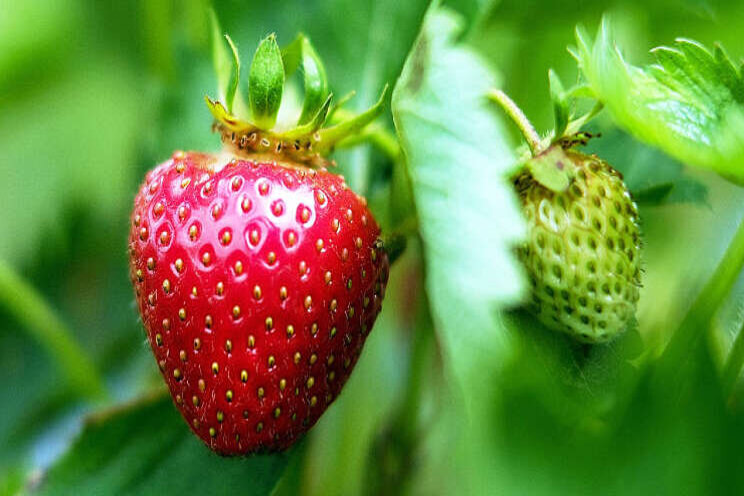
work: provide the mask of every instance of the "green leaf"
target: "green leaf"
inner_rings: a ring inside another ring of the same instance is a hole
[[[558,139],[562,137],[567,127],[569,119],[569,106],[567,97],[563,86],[557,74],[551,68],[548,73],[549,77],[550,93],[554,110],[555,128],[554,138]]]
[[[744,184],[744,77],[741,70],[733,64],[720,46],[716,46],[712,52],[697,42],[679,38],[673,47],[660,47],[652,50],[657,63],[641,69],[626,63],[614,43],[609,24],[605,19],[600,28],[596,42],[592,41],[582,29],[577,30],[578,48],[575,53],[581,70],[597,96],[610,110],[614,119],[638,139],[658,147],[682,162],[713,170],[736,183]]]
[[[247,458],[222,458],[209,451],[189,430],[167,395],[160,394],[89,417],[79,438],[67,453],[51,467],[44,478],[38,494],[47,495],[72,494],[190,494],[231,495],[236,494],[269,495],[281,476],[288,460],[288,455],[254,456]]]
[[[461,17],[433,2],[425,17],[422,29],[407,59],[393,93],[392,106],[394,122],[400,138],[420,227],[426,272],[425,284],[433,321],[444,359],[446,380],[453,385],[450,414],[459,421],[459,431],[448,451],[448,469],[459,493],[481,493],[495,482],[493,475],[501,466],[501,454],[492,450],[489,424],[492,420],[494,380],[513,351],[513,338],[501,319],[499,308],[522,301],[526,288],[524,275],[515,257],[514,246],[525,236],[525,224],[521,216],[513,187],[505,177],[516,161],[507,139],[506,132],[487,96],[491,88],[498,87],[495,75],[473,50],[457,41],[464,25]]]
[[[462,27],[462,19],[446,9],[437,8],[436,1],[426,16],[422,30],[406,62],[393,94],[393,116],[405,155],[423,240],[427,274],[426,283],[435,325],[440,335],[448,367],[464,395],[468,410],[472,409],[486,385],[481,379],[501,362],[507,349],[508,338],[495,313],[498,306],[521,302],[525,288],[523,273],[514,256],[513,247],[524,235],[525,229],[514,191],[505,176],[516,160],[506,141],[506,132],[490,107],[486,94],[496,84],[495,76],[472,50],[456,42]]]
[[[601,126],[601,137],[589,141],[587,152],[596,154],[608,162],[623,175],[623,179],[630,191],[633,198],[637,203],[645,205],[655,205],[679,203],[688,203],[698,205],[708,205],[708,190],[706,186],[690,174],[689,169],[685,169],[681,163],[657,149],[638,141],[618,128]]]
[[[264,129],[270,129],[274,126],[282,98],[285,76],[281,53],[276,41],[275,35],[271,34],[260,43],[254,56],[250,70],[249,81],[249,99],[253,120],[258,127]]]
[[[301,64],[304,77],[304,98],[302,112],[297,125],[306,124],[315,117],[328,99],[329,91],[326,72],[321,60],[310,41],[304,34],[300,34],[289,46],[282,51],[282,55],[287,76],[293,73]]]

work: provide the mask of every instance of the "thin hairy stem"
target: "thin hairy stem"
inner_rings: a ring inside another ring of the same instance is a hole
[[[492,100],[497,103],[517,126],[524,138],[533,156],[538,155],[541,151],[541,141],[537,132],[523,112],[510,97],[501,90],[495,89],[490,92],[488,96]]]

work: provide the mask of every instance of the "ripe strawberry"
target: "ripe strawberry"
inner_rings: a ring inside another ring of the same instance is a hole
[[[387,260],[378,240],[379,228],[363,200],[348,189],[340,177],[329,173],[265,162],[176,153],[172,159],[151,171],[136,198],[130,237],[132,274],[140,310],[152,349],[178,407],[196,434],[218,452],[228,454],[284,448],[316,422],[348,378],[380,308],[387,277]]]
[[[593,343],[606,341],[623,331],[634,316],[640,285],[640,238],[637,209],[619,173],[598,157],[567,150],[564,156],[575,166],[575,176],[567,190],[557,193],[537,182],[529,171],[521,172],[515,183],[528,224],[528,239],[520,253],[531,281],[533,298],[538,318],[549,328],[568,333],[581,341]]]
[[[327,172],[325,154],[336,143],[369,123],[379,112],[381,103],[351,120],[323,129],[331,104],[324,80],[307,83],[306,105],[297,128],[281,132],[271,131],[278,110],[285,63],[272,35],[261,43],[255,55],[250,84],[251,118],[261,126],[232,114],[230,90],[225,104],[207,99],[225,146],[222,154],[178,153],[148,173],[135,199],[129,240],[130,270],[140,314],[158,365],[177,407],[193,431],[212,449],[224,456],[285,449],[310,428],[338,395],[351,372],[380,310],[388,275],[388,259],[379,238],[380,230],[364,199],[349,190],[342,177]],[[306,39],[300,38],[283,55],[299,59],[310,77],[325,78],[319,60]]]

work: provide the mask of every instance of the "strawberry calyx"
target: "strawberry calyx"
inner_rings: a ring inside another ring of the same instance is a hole
[[[308,38],[300,33],[295,40],[283,49],[279,48],[274,33],[260,41],[251,63],[246,95],[240,92],[240,58],[237,48],[228,35],[222,37],[216,18],[212,12],[212,38],[213,56],[219,91],[219,98],[205,97],[207,106],[214,118],[213,131],[219,134],[226,149],[237,156],[272,155],[277,159],[317,168],[335,164],[326,158],[331,151],[359,133],[381,113],[387,89],[387,84],[376,103],[360,114],[348,116],[346,112],[337,112],[350,97],[342,98],[334,105],[323,63]],[[288,126],[276,123],[287,78],[298,70],[303,74],[304,98],[300,114],[295,123]]]
[[[590,139],[599,135],[580,130],[584,125],[602,110],[602,105],[599,101],[587,112],[579,116],[575,115],[576,100],[580,98],[594,98],[586,86],[579,84],[566,91],[552,68],[549,72],[550,93],[554,111],[555,128],[543,137],[539,135],[529,120],[515,102],[502,90],[496,89],[489,93],[489,98],[500,106],[519,129],[528,147],[528,151],[522,154],[513,175],[517,177],[522,171],[527,170],[538,183],[557,193],[566,192],[576,173],[575,165],[566,152],[578,146],[585,146]]]

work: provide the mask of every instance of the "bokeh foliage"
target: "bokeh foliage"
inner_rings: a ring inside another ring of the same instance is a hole
[[[744,491],[744,411],[734,343],[744,322],[744,281],[737,281],[710,329],[698,325],[695,342],[672,360],[664,350],[720,261],[744,213],[744,191],[712,173],[692,168],[632,138],[604,114],[591,128],[604,134],[588,147],[621,169],[639,203],[644,237],[644,280],[636,327],[610,346],[580,347],[540,327],[525,310],[505,304],[519,300],[519,275],[508,246],[522,229],[503,173],[519,141],[499,112],[477,102],[477,93],[498,81],[543,131],[552,124],[546,71],[552,66],[566,82],[577,79],[576,63],[566,51],[580,22],[594,34],[603,14],[610,14],[625,55],[637,66],[652,62],[648,49],[684,35],[709,45],[720,40],[736,61],[743,57],[744,3],[699,0],[580,2],[452,0],[424,22],[428,1],[284,0],[273,2],[215,2],[216,15],[244,53],[250,53],[260,37],[274,31],[283,45],[304,31],[323,57],[335,95],[358,91],[350,107],[361,110],[373,103],[385,83],[394,85],[408,59],[402,84],[380,123],[393,133],[396,125],[409,161],[397,163],[369,145],[335,154],[352,188],[367,195],[381,225],[390,230],[416,213],[421,227],[393,269],[384,311],[344,392],[302,443],[283,456],[222,460],[201,447],[167,401],[137,317],[127,276],[125,242],[131,198],[144,172],[176,149],[218,149],[202,95],[214,93],[204,1],[178,1],[0,0],[0,199],[0,260],[31,288],[40,307],[55,312],[99,374],[106,392],[98,394],[69,382],[46,339],[33,331],[12,297],[20,290],[14,278],[0,277],[0,406],[0,494],[38,491],[45,494],[168,494],[184,487],[202,493],[268,494],[278,480],[277,494],[643,493],[666,494],[729,494]]]

